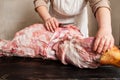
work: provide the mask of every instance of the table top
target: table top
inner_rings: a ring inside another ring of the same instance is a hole
[[[98,78],[108,79],[112,80],[116,79],[114,80],[120,80],[120,68],[109,66],[102,66],[96,69],[81,69],[72,65],[63,65],[60,61],[46,60],[45,60],[38,58],[33,59],[29,58],[10,57],[2,57],[4,58],[0,58],[0,80],[35,80],[52,79],[63,79],[68,80],[66,79],[70,80],[79,79],[79,80],[83,78],[85,78],[89,80],[93,78],[97,78],[97,79],[98,80]]]

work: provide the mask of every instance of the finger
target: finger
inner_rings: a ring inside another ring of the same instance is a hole
[[[45,23],[45,27],[47,31],[48,30],[49,32],[49,27],[48,23]]]
[[[49,31],[54,32],[54,31],[50,22],[48,23],[49,27]]]
[[[112,39],[110,43],[109,49],[113,47],[114,45],[114,39]]]
[[[99,44],[97,51],[99,53],[101,53],[104,47],[104,45],[106,41],[106,39],[104,38],[102,38]]]
[[[108,50],[109,46],[110,48],[110,42],[111,44],[110,40],[107,40],[105,43],[103,48],[103,52],[106,52],[104,51]]]
[[[54,32],[56,28],[55,24],[53,20],[51,20],[50,25],[51,23],[51,27],[53,31]]]
[[[57,28],[59,24],[57,20],[55,18],[53,19],[54,21],[55,27]]]
[[[94,44],[93,50],[96,51],[98,47],[100,40],[100,38],[96,38]]]
[[[46,28],[49,32],[50,31],[50,27],[48,26],[50,26],[48,21],[47,23],[46,21]]]

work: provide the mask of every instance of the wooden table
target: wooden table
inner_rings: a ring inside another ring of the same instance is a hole
[[[120,80],[120,68],[109,66],[102,66],[96,69],[81,69],[71,65],[64,65],[59,61],[46,60],[40,59],[23,58],[15,57],[7,58],[9,57],[3,57],[5,58],[0,58],[0,80],[35,80],[52,79],[50,80],[57,79],[72,80],[77,79],[82,80],[84,79],[82,78],[87,78],[83,80],[92,80],[93,80],[94,77],[94,80],[98,80],[101,78],[105,80]]]

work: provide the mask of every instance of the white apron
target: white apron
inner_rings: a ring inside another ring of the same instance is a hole
[[[87,2],[84,0],[54,0],[52,4],[50,6],[50,10],[49,10],[51,15],[57,18],[57,20],[61,23],[72,23],[76,26],[79,27],[80,30],[84,37],[88,37],[88,23],[87,8]]]

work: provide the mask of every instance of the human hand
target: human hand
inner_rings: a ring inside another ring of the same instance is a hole
[[[59,24],[56,18],[52,17],[51,17],[46,20],[45,21],[45,26],[48,31],[54,32],[57,27],[58,29]]]
[[[104,52],[112,47],[113,47],[114,43],[114,40],[111,30],[107,29],[108,28],[104,29],[106,28],[102,28],[100,29],[99,29],[97,33],[95,39],[96,37],[94,44],[93,50],[99,53],[100,53]]]

